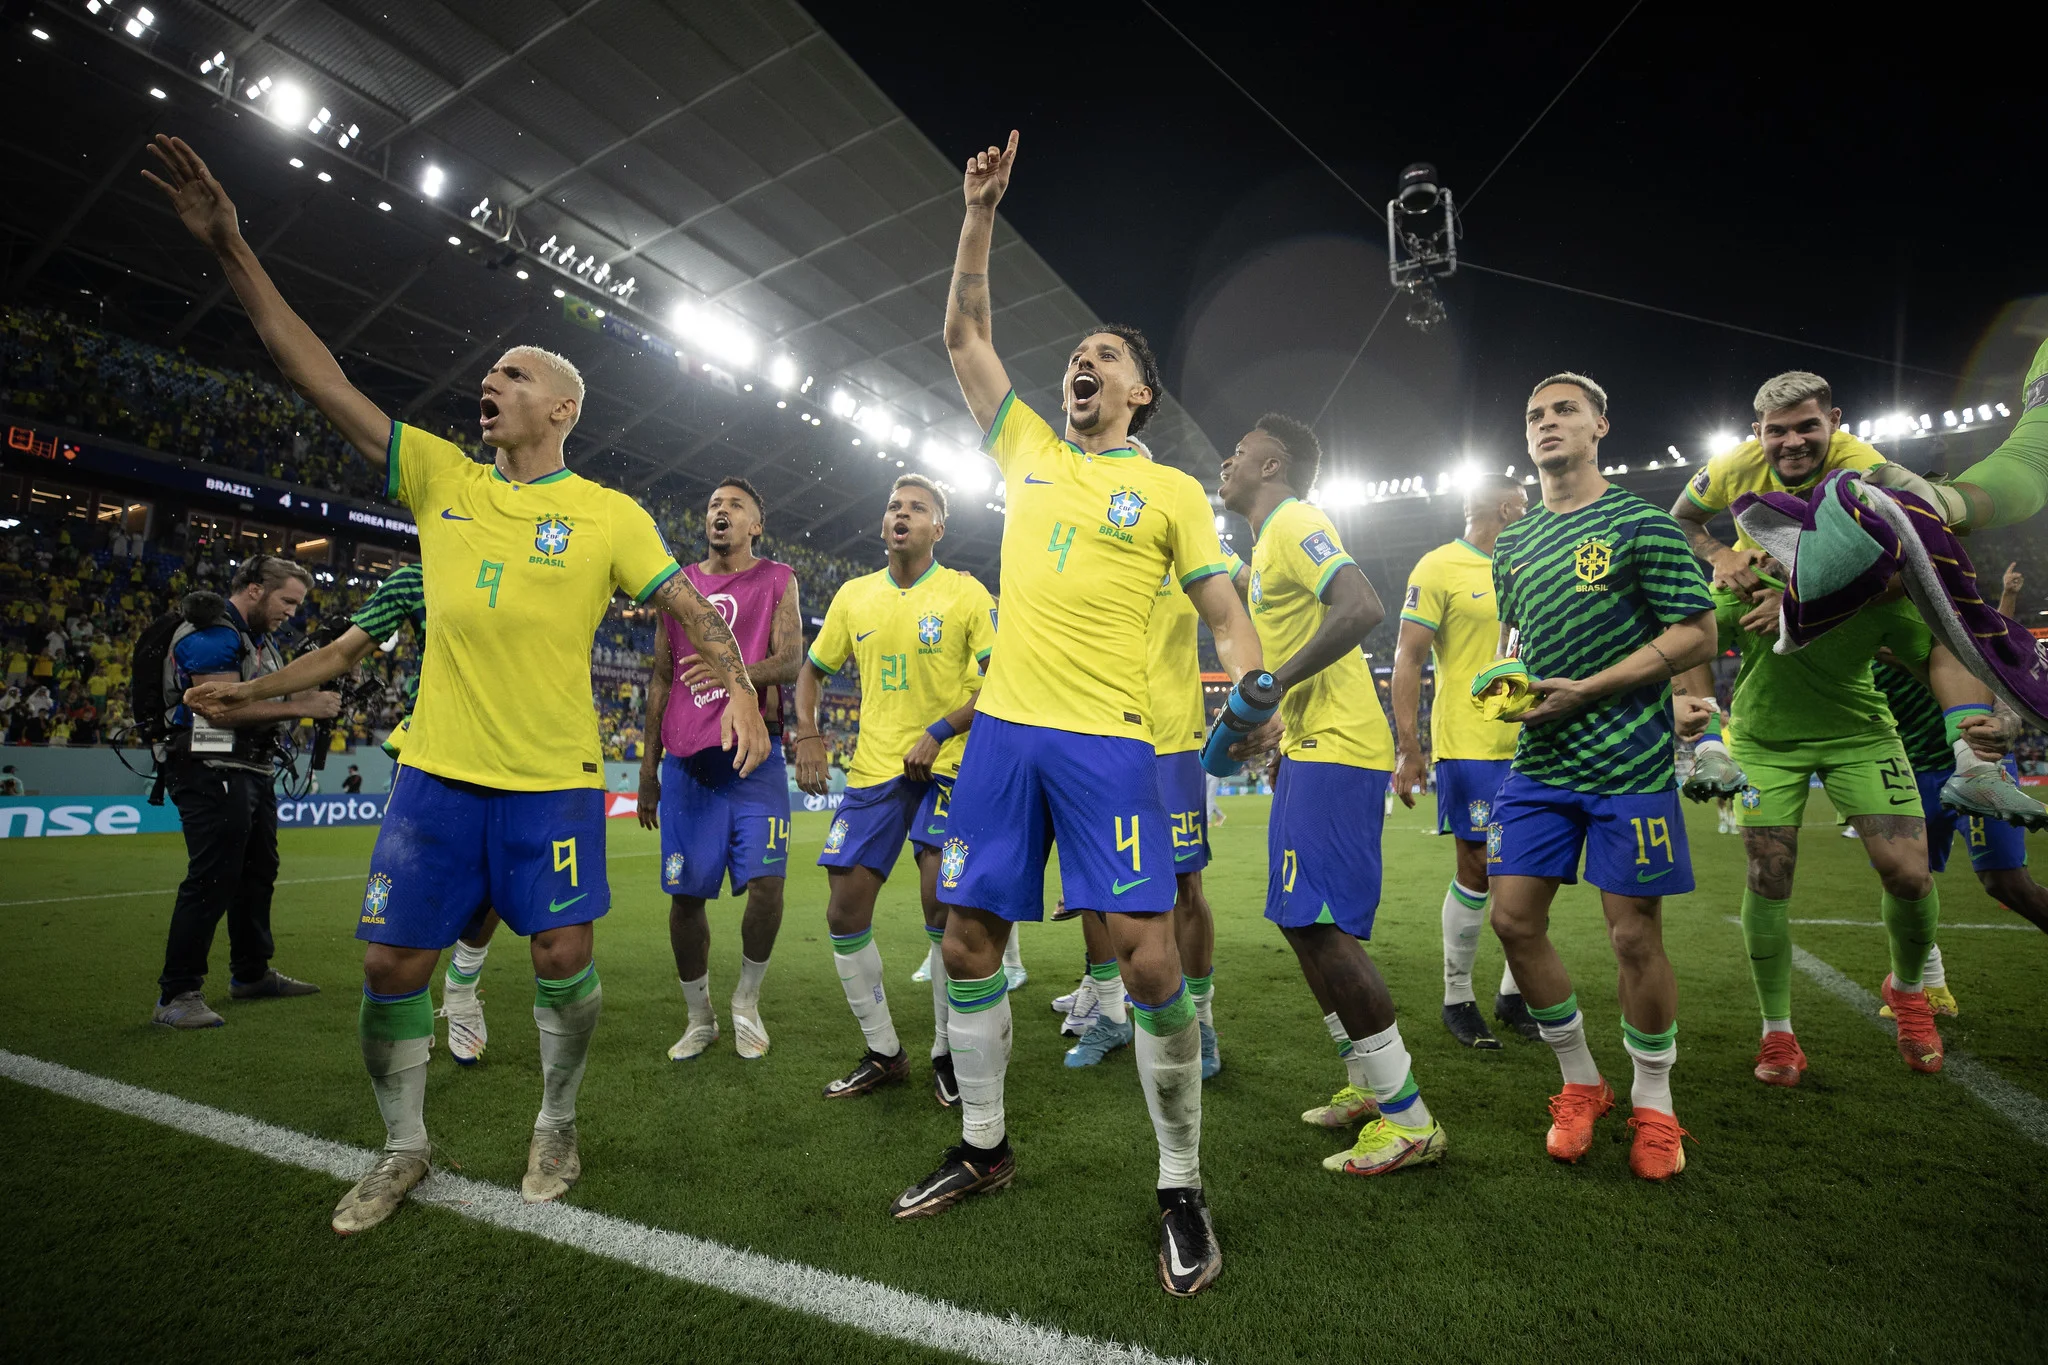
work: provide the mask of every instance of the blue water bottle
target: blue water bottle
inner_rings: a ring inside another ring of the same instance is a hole
[[[1231,691],[1201,752],[1201,767],[1212,776],[1225,777],[1237,772],[1242,763],[1228,755],[1231,746],[1272,718],[1277,710],[1282,694],[1271,672],[1248,673]]]

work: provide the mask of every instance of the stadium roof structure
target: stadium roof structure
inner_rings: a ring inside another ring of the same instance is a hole
[[[384,7],[331,0],[51,0],[11,26],[6,39],[33,74],[8,83],[0,148],[17,184],[43,187],[0,206],[8,298],[72,304],[91,294],[111,329],[246,357],[252,340],[217,272],[139,176],[146,135],[163,129],[192,141],[236,198],[247,234],[292,300],[366,387],[404,416],[456,425],[474,420],[473,385],[503,345],[528,340],[572,355],[592,389],[570,463],[636,493],[702,494],[723,473],[748,474],[770,499],[770,531],[846,554],[874,532],[887,485],[900,471],[932,472],[956,489],[950,560],[986,567],[996,559],[998,474],[980,455],[939,334],[960,213],[958,164],[920,133],[814,20],[787,0],[415,0]],[[1052,412],[1069,347],[1096,316],[1010,227],[998,224],[994,261],[997,342],[1025,401]],[[1171,400],[1148,434],[1160,457],[1207,471],[1215,450]]]

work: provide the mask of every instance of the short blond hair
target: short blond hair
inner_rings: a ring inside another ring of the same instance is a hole
[[[938,522],[943,525],[948,517],[948,497],[930,477],[916,473],[907,473],[897,477],[892,487],[892,493],[906,486],[914,486],[926,492],[933,499],[936,509]]]
[[[1766,414],[1797,407],[1809,400],[1816,400],[1824,413],[1834,408],[1831,386],[1825,378],[1814,373],[1802,371],[1788,371],[1777,375],[1765,382],[1756,393],[1753,403],[1756,418],[1760,421]]]
[[[511,347],[506,354],[522,353],[536,358],[542,367],[553,373],[576,403],[576,411],[564,433],[573,429],[580,417],[586,393],[586,385],[578,367],[565,356],[543,347],[523,344]]]

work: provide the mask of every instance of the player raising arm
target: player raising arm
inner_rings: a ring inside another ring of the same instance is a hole
[[[1008,485],[1001,629],[956,788],[940,863],[940,898],[950,906],[943,945],[951,1005],[948,1028],[963,1105],[963,1142],[895,1202],[896,1217],[931,1215],[974,1193],[1008,1184],[1016,1171],[1002,1108],[1012,1020],[1000,958],[1014,922],[1042,918],[1044,863],[1056,839],[1068,905],[1106,913],[1122,976],[1137,1014],[1136,1060],[1159,1147],[1159,1275],[1169,1294],[1193,1295],[1214,1280],[1222,1265],[1200,1186],[1200,1037],[1173,933],[1174,863],[1170,825],[1159,793],[1146,672],[1146,634],[1156,589],[1169,571],[1211,627],[1225,665],[1244,675],[1260,668],[1258,640],[1228,581],[1206,494],[1186,473],[1140,458],[1128,443],[1162,401],[1157,365],[1140,332],[1104,326],[1083,337],[1071,353],[1063,380],[1064,438],[1018,399],[991,340],[988,269],[996,206],[1009,182],[1019,141],[1013,131],[1007,149],[991,147],[966,162],[965,212],[943,332],[963,394]]]
[[[279,369],[373,465],[386,469],[386,493],[412,509],[419,524],[422,569],[437,618],[424,655],[417,719],[378,835],[356,936],[368,942],[358,1036],[388,1136],[383,1153],[334,1210],[336,1232],[360,1232],[386,1219],[429,1168],[423,1097],[433,1014],[426,986],[441,953],[486,905],[532,942],[544,1091],[521,1190],[531,1203],[560,1197],[580,1175],[574,1107],[601,1004],[591,924],[609,908],[601,751],[588,682],[591,641],[615,588],[679,617],[720,681],[743,702],[723,715],[736,769],[751,771],[767,751],[767,738],[730,630],[681,574],[646,512],[624,495],[581,479],[564,466],[563,444],[580,414],[585,386],[569,361],[534,347],[513,347],[494,364],[480,385],[480,434],[497,458],[484,466],[452,444],[392,420],[347,381],[331,352],[285,302],[239,231],[234,206],[201,159],[181,140],[160,136],[150,147],[168,180],[150,174],[188,230],[211,249]]]

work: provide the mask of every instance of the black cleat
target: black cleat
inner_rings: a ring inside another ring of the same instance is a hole
[[[1008,1185],[1014,1177],[1016,1166],[1013,1152],[1006,1138],[996,1149],[982,1149],[963,1143],[948,1150],[939,1168],[897,1197],[892,1206],[892,1216],[901,1219],[930,1216],[941,1212],[971,1195],[1001,1188]]]
[[[1442,1006],[1442,1020],[1447,1030],[1460,1045],[1475,1050],[1499,1050],[1502,1044],[1488,1029],[1475,1001],[1454,1003]]]
[[[935,1098],[942,1107],[950,1108],[960,1101],[959,1087],[951,1054],[947,1053],[932,1058],[933,1084]]]
[[[270,967],[263,977],[248,983],[231,979],[230,997],[237,1001],[265,998],[296,997],[320,993],[320,989],[317,985],[289,977]]]
[[[909,1068],[907,1052],[900,1049],[894,1056],[885,1057],[869,1049],[849,1074],[827,1084],[822,1091],[824,1098],[845,1098],[865,1094],[886,1085],[899,1084],[907,1079]]]
[[[1497,994],[1494,1003],[1494,1014],[1497,1021],[1523,1038],[1533,1041],[1541,1041],[1540,1024],[1531,1016],[1522,994]]]
[[[1213,1282],[1220,1273],[1222,1257],[1200,1187],[1181,1187],[1157,1190],[1158,1201],[1162,1211],[1158,1268],[1162,1286],[1170,1296],[1192,1297]]]

